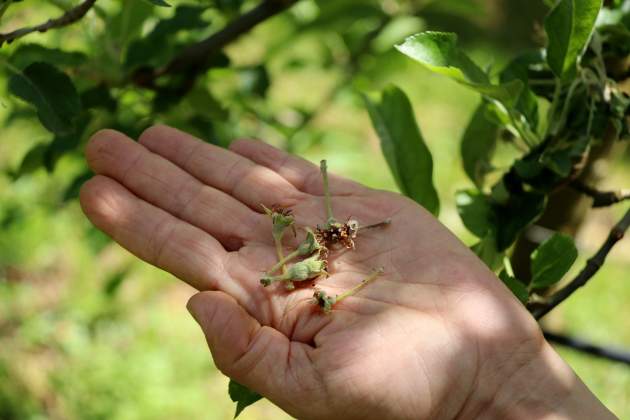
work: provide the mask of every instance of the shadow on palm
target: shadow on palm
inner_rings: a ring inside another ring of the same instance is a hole
[[[138,144],[111,130],[94,135],[85,152],[96,177],[83,186],[81,204],[92,222],[141,259],[166,270],[200,290],[209,290],[192,298],[189,304],[204,329],[216,363],[225,373],[273,400],[291,413],[302,417],[319,412],[357,418],[379,409],[412,418],[430,416],[439,402],[451,398],[449,407],[462,407],[486,359],[495,360],[501,346],[514,341],[529,342],[522,354],[534,351],[539,334],[535,324],[510,294],[467,248],[420,206],[396,194],[372,190],[342,178],[331,176],[330,186],[335,217],[342,222],[351,217],[364,226],[391,218],[390,226],[358,232],[355,250],[335,250],[330,253],[329,275],[289,292],[279,283],[264,289],[259,281],[263,272],[276,263],[270,221],[260,206],[278,204],[293,209],[297,226],[312,227],[325,222],[323,190],[318,167],[257,141],[237,141],[228,152],[166,127],[155,127],[142,134]],[[385,273],[358,293],[335,306],[331,314],[326,315],[310,302],[315,284],[333,296],[354,287],[376,267],[383,267]],[[396,394],[397,406],[383,407],[383,397]],[[337,402],[326,408],[309,406],[311,402],[332,400]],[[363,407],[344,406],[343,401],[351,401],[365,399]],[[293,248],[301,238],[288,238],[285,245]],[[410,369],[410,375],[395,374]],[[410,412],[396,411],[409,406]]]

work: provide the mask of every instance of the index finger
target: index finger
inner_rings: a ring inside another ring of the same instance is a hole
[[[295,188],[287,180],[268,168],[257,164],[247,158],[227,150],[202,141],[186,133],[170,127],[158,125],[147,130],[143,133],[138,141],[151,151],[169,160],[201,181],[231,195],[254,210],[261,212],[261,203],[269,207],[276,204],[291,208],[306,196]]]

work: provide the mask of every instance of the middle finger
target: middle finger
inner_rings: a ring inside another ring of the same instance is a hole
[[[138,196],[179,218],[204,230],[219,240],[227,250],[239,249],[245,242],[267,237],[262,232],[264,216],[253,211],[239,201],[220,191],[204,184],[166,159],[151,152],[121,133],[110,130],[103,130],[93,136],[86,149],[88,164],[96,173],[114,178]]]

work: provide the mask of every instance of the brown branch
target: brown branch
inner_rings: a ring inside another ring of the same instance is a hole
[[[593,344],[581,339],[568,336],[561,334],[554,333],[544,330],[543,333],[546,340],[553,343],[570,348],[576,351],[582,352],[593,356],[617,362],[623,363],[630,366],[630,352],[620,349],[611,348]]]
[[[21,28],[11,32],[3,34],[0,34],[0,48],[6,41],[7,45],[17,39],[34,32],[45,32],[49,30],[67,26],[81,19],[92,7],[97,0],[85,0],[84,2],[66,12],[58,18],[51,19],[41,24],[31,27]]]
[[[550,297],[549,301],[531,309],[533,316],[537,319],[541,318],[557,306],[590,280],[603,265],[607,256],[617,242],[621,240],[630,226],[630,208],[623,217],[612,229],[604,243],[594,256],[590,258],[585,266],[577,276],[566,286]]]
[[[160,69],[142,68],[135,71],[131,78],[134,83],[143,87],[154,88],[156,79],[165,75],[185,74],[189,80],[193,80],[198,75],[209,67],[214,57],[226,46],[261,23],[285,10],[297,2],[297,0],[263,0],[259,5],[234,20],[222,29],[203,40],[187,47],[174,57],[167,65]]]
[[[573,181],[570,185],[575,190],[593,199],[593,207],[596,208],[609,206],[626,200],[630,200],[630,190],[608,191],[600,191],[579,181]]]

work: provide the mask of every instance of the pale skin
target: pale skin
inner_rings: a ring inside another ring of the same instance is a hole
[[[308,301],[314,292],[310,282],[289,293],[279,283],[264,289],[259,282],[262,272],[277,261],[269,220],[261,206],[279,204],[292,208],[298,227],[324,224],[326,216],[319,167],[256,140],[237,140],[226,151],[169,127],[157,126],[144,132],[137,143],[112,129],[97,132],[86,147],[87,161],[96,174],[81,190],[81,204],[90,221],[138,257],[169,272],[199,290],[187,306],[205,333],[215,364],[225,374],[265,396],[293,416],[302,419],[450,419],[615,418],[586,387],[543,338],[538,325],[498,279],[454,235],[418,204],[395,193],[375,190],[331,174],[332,207],[339,221],[351,217],[366,225],[392,218],[389,226],[358,233],[355,250],[332,252],[329,277],[314,282],[331,296],[354,287],[376,267],[383,267],[385,273],[358,293],[340,302],[328,316]],[[299,240],[287,235],[287,253]]]

